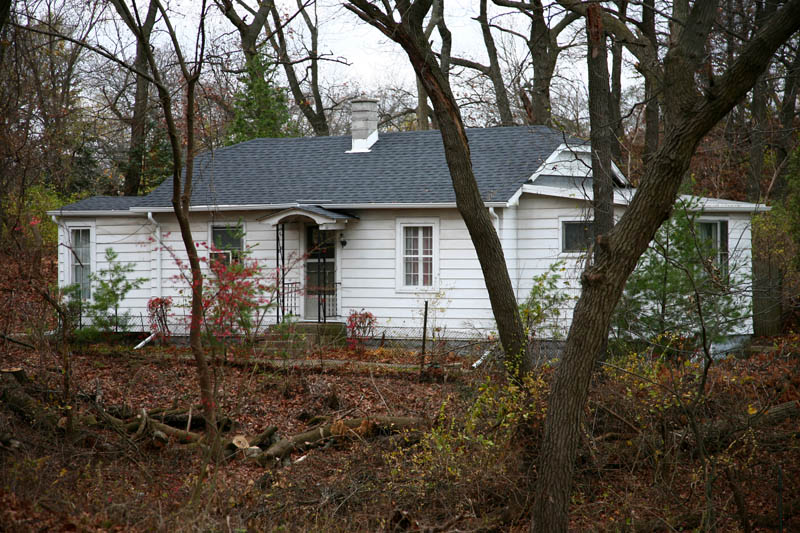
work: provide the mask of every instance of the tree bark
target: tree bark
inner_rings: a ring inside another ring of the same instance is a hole
[[[128,161],[123,188],[123,194],[127,196],[135,196],[139,194],[141,187],[141,179],[143,171],[143,161],[146,145],[146,128],[149,97],[149,80],[142,75],[134,74],[136,76],[133,114],[131,120],[131,126],[130,141],[128,153]],[[156,18],[157,10],[155,4],[151,3],[141,27],[141,40],[137,40],[136,55],[133,67],[140,72],[147,72],[148,68],[147,50],[145,48],[150,46],[150,37]]]
[[[489,65],[486,73],[490,80],[494,89],[496,103],[501,125],[504,126],[510,126],[514,125],[513,116],[511,110],[507,91],[500,67],[496,45],[492,35],[487,12],[487,0],[481,0],[479,15],[477,20],[480,24],[485,47],[489,58]]]
[[[581,276],[582,293],[576,305],[563,356],[555,374],[550,395],[540,455],[532,524],[532,531],[565,532],[568,526],[568,514],[575,454],[580,438],[580,421],[587,397],[594,360],[606,337],[611,315],[627,279],[658,228],[669,216],[683,176],[700,140],[750,89],[776,49],[800,27],[800,0],[790,0],[744,48],[739,57],[714,85],[701,92],[695,83],[694,75],[704,56],[705,41],[716,13],[716,2],[696,2],[679,36],[673,36],[673,43],[664,60],[665,101],[668,110],[665,139],[646,171],[642,184],[621,219],[608,235],[608,249],[601,259],[588,267]]]
[[[589,107],[591,134],[591,152],[593,184],[593,231],[594,241],[593,245],[595,260],[601,260],[604,249],[602,236],[608,233],[613,226],[613,174],[611,165],[616,139],[614,133],[615,126],[618,122],[613,115],[612,109],[606,49],[606,36],[601,15],[602,7],[594,3],[587,11],[588,63]]]
[[[376,416],[372,417],[346,420],[340,420],[312,429],[289,438],[283,439],[272,445],[258,458],[258,462],[264,466],[268,466],[278,459],[282,459],[294,451],[306,449],[315,446],[321,441],[338,436],[346,436],[350,435],[365,438],[377,433],[389,433],[426,427],[428,423],[422,419],[410,417],[397,417]]]
[[[277,9],[273,4],[270,10],[275,27],[270,31],[269,40],[278,57],[278,60],[283,66],[292,96],[316,136],[330,136],[330,130],[319,85],[318,70],[319,55],[318,50],[318,26],[307,13],[306,6],[302,1],[298,0],[297,4],[305,24],[311,35],[311,43],[307,60],[311,63],[309,65],[311,97],[305,95],[299,79],[295,70],[294,63],[289,56],[283,22]]]
[[[216,408],[211,374],[201,341],[201,328],[203,316],[202,294],[203,288],[203,275],[189,220],[189,209],[191,202],[194,156],[195,112],[195,90],[202,69],[205,40],[204,29],[206,11],[201,11],[201,17],[199,22],[194,65],[190,69],[183,55],[178,39],[167,12],[159,0],[151,0],[157,7],[166,26],[168,35],[172,43],[186,87],[185,125],[186,157],[184,170],[182,140],[173,113],[172,93],[163,80],[151,47],[145,48],[150,69],[163,112],[172,154],[173,208],[181,233],[182,240],[188,256],[192,278],[191,285],[192,293],[189,342],[196,366],[200,391],[201,402],[208,425],[207,436],[215,453],[217,446]],[[134,16],[122,0],[111,0],[125,23],[140,42],[144,40],[138,15]]]
[[[472,167],[468,141],[459,110],[445,76],[435,59],[423,31],[423,20],[432,5],[430,1],[421,0],[411,3],[406,0],[397,0],[400,22],[396,22],[392,13],[385,13],[366,0],[351,0],[346,7],[403,47],[431,99],[443,142],[445,154],[455,193],[457,206],[468,230],[479,260],[511,376],[518,378],[530,369],[530,363],[524,355],[524,333],[513,288],[508,272],[502,246],[477,185]]]

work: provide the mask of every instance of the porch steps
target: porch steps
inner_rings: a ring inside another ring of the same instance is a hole
[[[320,346],[328,346],[338,348],[345,345],[346,337],[346,327],[344,323],[336,322],[319,323],[315,322],[293,322],[271,326],[269,331],[259,343],[255,346],[265,354],[278,354],[282,356],[293,356]]]

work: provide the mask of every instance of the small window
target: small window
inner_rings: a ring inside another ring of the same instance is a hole
[[[729,250],[728,249],[728,221],[724,220],[718,221],[702,221],[698,223],[698,237],[711,255],[711,258],[722,271],[727,271]]]
[[[243,252],[243,238],[244,232],[242,227],[238,225],[220,225],[216,226],[212,226],[211,231],[212,244],[210,258],[211,262],[221,262],[226,265],[240,260]]]
[[[407,287],[417,287],[432,288],[434,283],[434,274],[433,269],[434,257],[433,226],[403,226],[403,285]]]
[[[562,223],[562,252],[583,252],[587,250],[591,242],[593,231],[593,224],[589,221],[568,221]]]
[[[91,296],[91,286],[90,282],[91,270],[91,236],[89,228],[76,228],[70,230],[71,260],[71,283],[79,287],[80,296],[82,300],[89,300]]]

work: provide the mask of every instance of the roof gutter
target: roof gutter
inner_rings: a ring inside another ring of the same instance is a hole
[[[330,203],[313,204],[328,209],[424,209],[457,208],[456,202],[443,202],[439,203],[342,203],[338,204]],[[205,205],[191,206],[189,210],[193,212],[214,211],[234,211],[257,210],[283,210],[297,207],[297,202],[280,204],[253,204],[231,205]],[[152,213],[173,212],[173,207],[151,207],[137,208],[133,207],[130,212],[143,213]],[[486,207],[506,207],[508,202],[502,201],[483,202]]]

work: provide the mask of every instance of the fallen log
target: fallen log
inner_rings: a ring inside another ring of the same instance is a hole
[[[739,435],[748,430],[769,427],[777,425],[788,419],[797,418],[800,414],[800,402],[792,401],[777,405],[763,412],[732,421],[728,420],[711,422],[703,425],[701,429],[705,446],[708,451],[714,451],[722,449],[731,444]],[[673,433],[679,441],[692,436],[690,429],[684,429]]]
[[[269,426],[261,433],[249,441],[250,446],[256,446],[260,448],[268,448],[275,443],[274,437],[277,431],[277,427],[273,426]]]
[[[202,435],[194,432],[178,429],[158,421],[151,417],[144,410],[142,414],[138,415],[136,419],[126,423],[118,419],[115,420],[129,433],[142,433],[144,428],[148,427],[162,432],[168,436],[174,438],[182,443],[193,443],[201,440]]]
[[[203,414],[201,407],[193,407],[191,410],[187,409],[174,409],[162,410],[157,413],[150,412],[150,417],[156,419],[160,422],[167,425],[178,428],[195,429],[206,429],[206,420]],[[219,430],[224,432],[230,430],[233,426],[233,420],[227,417],[220,417],[217,422]]]
[[[55,430],[58,426],[59,415],[50,411],[38,401],[27,393],[22,384],[27,382],[27,377],[21,372],[0,372],[0,401],[7,405],[9,409],[33,425],[42,427],[47,430]]]
[[[285,457],[295,451],[305,450],[320,444],[330,438],[337,437],[367,438],[377,434],[387,434],[406,430],[419,429],[428,425],[427,420],[411,417],[399,417],[377,416],[372,417],[343,420],[337,420],[333,422],[281,440],[271,446],[262,454],[255,459],[263,466],[268,466]]]

